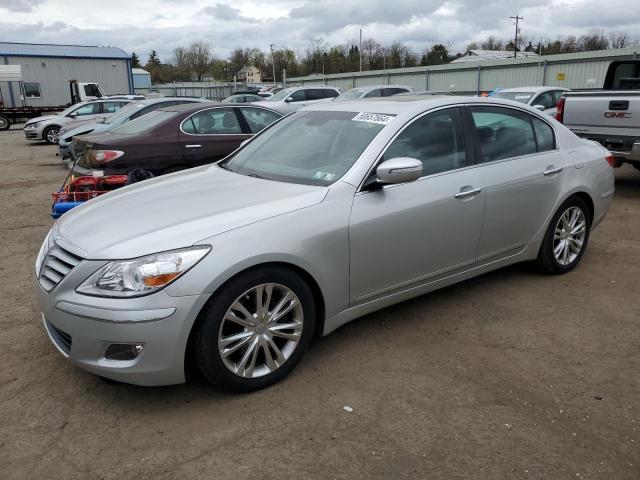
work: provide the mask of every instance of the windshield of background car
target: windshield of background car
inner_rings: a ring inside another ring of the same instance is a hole
[[[136,111],[138,111],[146,105],[143,103],[132,103],[126,105],[109,117],[102,122],[103,123],[112,125],[117,124],[126,119]]]
[[[264,101],[270,102],[277,101],[281,101],[283,100],[296,89],[292,88],[290,89],[286,89],[279,92],[271,96],[264,99]]]
[[[517,101],[526,104],[530,100],[534,93],[532,92],[508,92],[500,91],[491,95],[492,97],[505,99]]]
[[[366,89],[358,88],[354,88],[342,94],[335,98],[335,101],[339,101],[352,100],[358,99],[364,95],[366,91]]]
[[[110,131],[115,134],[135,134],[150,130],[177,114],[176,112],[170,111],[156,110],[140,117]]]
[[[363,112],[319,111],[301,111],[293,114],[277,123],[258,136],[232,157],[220,165],[229,170],[240,174],[284,182],[326,186],[335,182],[349,170],[365,149],[385,126],[393,119],[393,115]]]

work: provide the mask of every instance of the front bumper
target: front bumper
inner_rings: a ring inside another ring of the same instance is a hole
[[[38,127],[39,128],[29,129],[24,128],[25,137],[29,140],[42,140],[42,128]]]
[[[125,299],[109,299],[79,295],[65,284],[75,285],[77,279],[87,275],[82,264],[75,268],[85,273],[72,271],[67,278],[50,292],[46,292],[36,280],[36,297],[41,310],[44,327],[55,346],[72,363],[92,373],[121,382],[147,386],[176,384],[185,382],[184,364],[187,341],[194,321],[209,295],[172,297],[163,291],[144,297]],[[115,360],[106,358],[105,354],[110,344],[144,344],[142,351],[133,360]],[[83,262],[93,264],[98,262]]]

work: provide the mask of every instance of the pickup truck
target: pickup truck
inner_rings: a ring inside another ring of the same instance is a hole
[[[629,163],[640,170],[640,60],[617,60],[611,62],[606,74],[603,88],[599,90],[566,92],[560,99],[557,106],[556,119],[561,122],[580,137],[596,141],[612,152],[616,162],[616,166],[620,166],[624,163]]]

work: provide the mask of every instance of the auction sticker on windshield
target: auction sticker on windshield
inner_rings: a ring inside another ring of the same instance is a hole
[[[394,118],[390,115],[379,114],[375,113],[359,112],[352,120],[357,121],[380,124],[382,125],[386,125]]]

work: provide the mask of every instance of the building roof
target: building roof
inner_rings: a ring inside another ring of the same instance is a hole
[[[132,74],[149,75],[150,75],[150,73],[144,69],[142,68],[132,68]]]
[[[237,73],[237,74],[251,72],[249,71],[254,71],[258,70],[258,68],[254,66],[244,66],[244,67],[240,69]]]
[[[82,58],[107,59],[128,59],[131,57],[120,48],[107,46],[62,45],[48,44],[37,44],[6,42],[0,42],[0,56],[7,56],[55,57]]]
[[[469,50],[460,57],[452,61],[451,63],[473,62],[491,60],[496,60],[514,58],[514,52],[506,50],[485,50],[476,49],[472,50]],[[537,56],[536,52],[520,51],[516,53],[516,58],[523,58]]]

